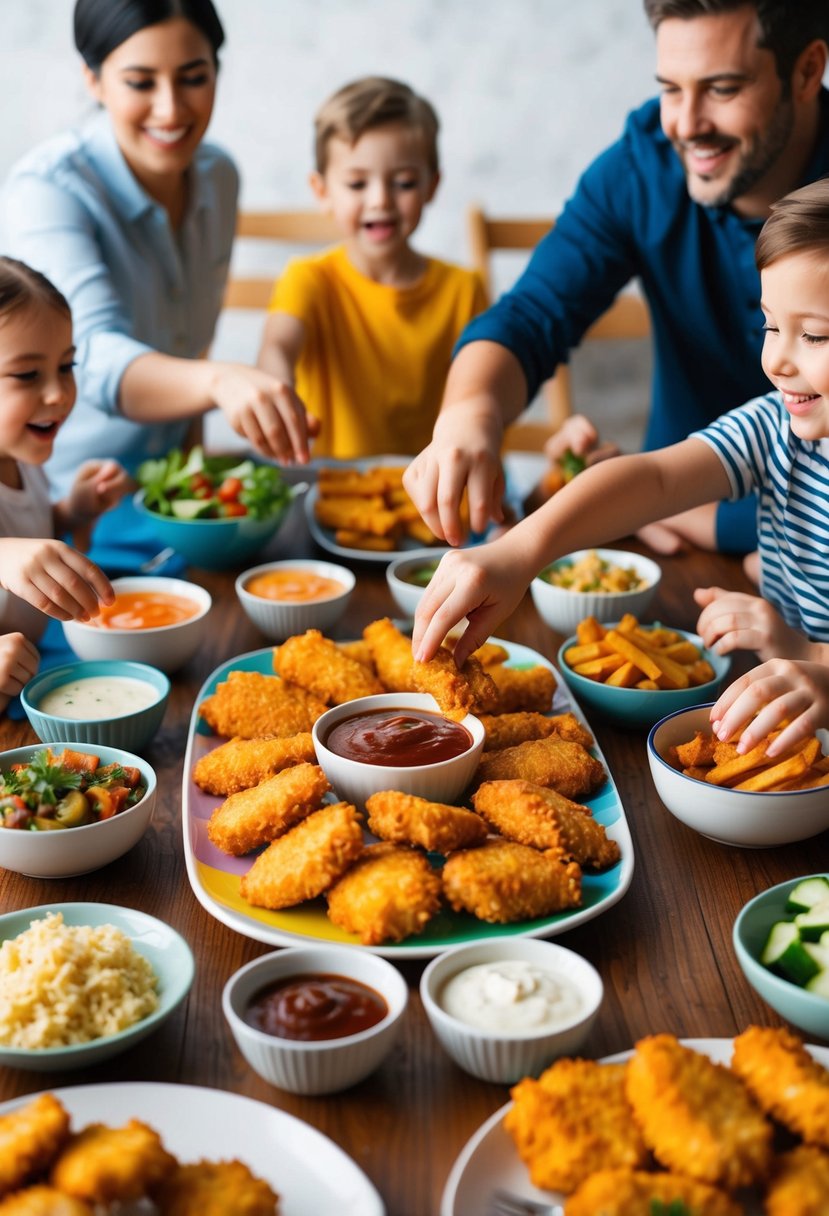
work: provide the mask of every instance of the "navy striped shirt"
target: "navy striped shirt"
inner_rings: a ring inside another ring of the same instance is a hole
[[[723,463],[736,499],[756,489],[758,496],[758,536],[761,561],[761,594],[779,610],[785,621],[815,641],[829,642],[829,438],[809,442],[793,435],[780,392],[771,392],[736,408],[693,436],[709,444]]]

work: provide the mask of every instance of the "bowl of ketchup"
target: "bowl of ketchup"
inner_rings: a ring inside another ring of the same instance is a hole
[[[90,660],[124,660],[146,663],[169,673],[181,668],[195,654],[203,639],[212,602],[210,594],[202,587],[186,580],[157,576],[137,576],[112,579],[115,603],[101,607],[99,613],[88,621],[69,621],[62,623],[68,644],[79,658]]]
[[[310,946],[285,949],[259,957],[236,971],[226,983],[222,997],[223,1012],[240,1052],[257,1074],[276,1087],[298,1094],[336,1093],[361,1081],[380,1065],[396,1041],[408,999],[408,987],[396,967],[379,956],[340,946]]]
[[[483,749],[485,730],[477,717],[468,714],[460,723],[444,717],[432,695],[406,692],[375,695],[352,700],[327,711],[313,724],[312,735],[318,762],[338,796],[362,809],[370,794],[391,789],[448,804],[462,795],[472,780]]]

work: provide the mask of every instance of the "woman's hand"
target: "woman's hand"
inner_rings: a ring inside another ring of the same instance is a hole
[[[57,539],[0,539],[0,586],[25,600],[39,610],[61,621],[73,619],[87,620],[98,612],[99,603],[111,604],[115,598],[112,586],[102,570],[80,552]]]
[[[39,662],[39,654],[35,647],[21,632],[0,635],[0,713],[4,710],[11,699],[19,693],[24,686],[36,673]]]
[[[694,593],[695,602],[703,608],[696,627],[706,647],[713,648],[721,655],[737,650],[750,650],[756,652],[762,662],[775,658],[802,659],[810,657],[810,644],[804,636],[784,622],[782,618],[768,602],[758,596],[726,591],[718,587],[698,588]]]
[[[308,440],[319,432],[319,421],[308,413],[292,386],[259,369],[239,364],[221,363],[213,365],[212,396],[215,403],[224,413],[233,429],[262,455],[286,464],[308,462],[310,456]]]
[[[728,740],[742,729],[737,746],[738,753],[747,753],[772,731],[779,729],[784,722],[788,723],[768,746],[766,755],[773,757],[781,754],[800,741],[814,734],[817,729],[829,727],[829,664],[824,661],[810,661],[775,658],[764,663],[740,678],[726,690],[712,708],[710,715],[713,730],[719,739]],[[824,657],[826,648],[814,647]]]

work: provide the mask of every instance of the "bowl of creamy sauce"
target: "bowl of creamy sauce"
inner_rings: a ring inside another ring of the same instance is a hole
[[[498,1033],[532,1034],[569,1025],[583,1013],[585,1005],[581,990],[571,977],[561,972],[556,972],[525,960],[506,958],[465,968],[447,980],[438,995],[439,1004],[451,1016],[473,1027]]]
[[[40,698],[36,706],[42,713],[77,720],[103,719],[124,716],[154,704],[159,698],[158,690],[144,681],[130,676],[100,675],[76,678],[53,687]]]

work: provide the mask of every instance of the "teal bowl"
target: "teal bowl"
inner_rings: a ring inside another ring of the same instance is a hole
[[[806,990],[776,974],[760,963],[759,959],[772,925],[781,920],[791,920],[792,913],[786,911],[786,903],[791,891],[808,876],[802,876],[772,887],[756,896],[745,905],[736,919],[733,930],[733,945],[742,970],[749,983],[768,1005],[789,1023],[812,1036],[829,1041],[829,1000]]]
[[[29,928],[33,921],[44,918],[49,912],[62,913],[65,924],[76,926],[114,925],[130,939],[135,950],[147,958],[158,980],[158,1005],[154,1012],[118,1033],[80,1044],[45,1048],[32,1048],[0,1046],[0,1066],[37,1071],[58,1071],[86,1067],[110,1058],[133,1046],[160,1027],[187,996],[193,981],[195,969],[193,956],[185,939],[164,922],[137,910],[103,903],[69,902],[32,907],[0,916],[0,943],[16,937]]]
[[[722,656],[704,647],[699,635],[675,629],[682,638],[691,641],[700,649],[701,657],[708,660],[716,674],[713,680],[686,689],[662,690],[619,688],[586,678],[572,670],[564,659],[565,651],[579,642],[575,634],[564,642],[557,655],[558,668],[564,680],[588,715],[595,714],[619,726],[635,729],[648,729],[661,719],[677,711],[716,700],[720,687],[731,667],[731,655]],[[615,627],[612,623],[605,626],[609,629]]]
[[[111,659],[79,661],[52,668],[37,675],[25,685],[20,695],[22,704],[33,730],[43,743],[79,743],[112,747],[139,753],[155,734],[163,719],[170,691],[170,682],[166,675],[155,667],[132,661]],[[148,683],[155,693],[154,701],[147,706],[116,717],[73,719],[46,712],[38,707],[46,694],[63,684],[76,679],[102,676],[126,677]]]
[[[132,498],[136,511],[151,523],[161,548],[168,547],[180,554],[190,565],[209,570],[222,570],[245,566],[258,556],[278,531],[285,519],[291,504],[287,503],[263,520],[247,516],[213,519],[184,520],[160,514],[144,506],[144,491],[140,491]]]

